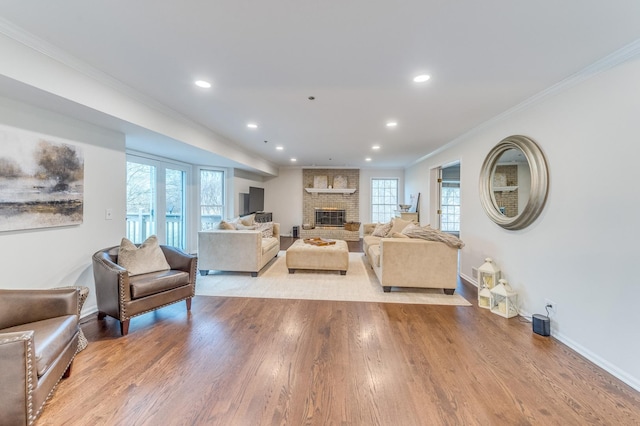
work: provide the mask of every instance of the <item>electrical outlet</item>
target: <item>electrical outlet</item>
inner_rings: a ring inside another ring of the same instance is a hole
[[[548,311],[550,315],[555,315],[557,312],[557,304],[554,302],[548,299],[545,299],[545,310],[549,310]]]
[[[472,267],[472,278],[477,279],[478,277],[478,268],[476,267]]]

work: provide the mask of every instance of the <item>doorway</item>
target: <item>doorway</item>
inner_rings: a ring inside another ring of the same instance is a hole
[[[458,237],[460,233],[460,169],[460,162],[458,161],[437,168],[432,170],[432,175],[435,179],[434,192],[435,196],[434,198],[435,216],[437,219],[437,228],[444,232],[450,233]]]

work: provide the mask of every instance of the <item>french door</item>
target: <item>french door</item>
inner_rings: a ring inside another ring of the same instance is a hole
[[[160,243],[177,247],[184,250],[187,245],[187,182],[189,171],[189,167],[146,158],[129,155],[127,163],[127,216],[126,237],[135,243],[141,243],[151,235],[156,235]]]

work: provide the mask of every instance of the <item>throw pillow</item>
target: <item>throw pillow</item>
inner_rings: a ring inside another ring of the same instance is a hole
[[[167,262],[165,257],[160,247],[156,236],[152,235],[138,247],[126,238],[122,239],[118,255],[117,263],[128,271],[130,276],[138,275],[158,271],[169,270],[170,266]]]
[[[455,236],[430,227],[429,225],[422,227],[415,224],[409,224],[401,233],[411,238],[418,238],[433,241],[437,241],[442,242],[452,247],[460,249],[460,248],[464,247],[464,243],[460,239]]]
[[[250,226],[255,224],[255,214],[251,214],[249,215],[243,216],[239,218],[241,223],[246,226]]]
[[[378,224],[373,231],[371,235],[373,236],[380,237],[386,237],[390,230],[391,230],[392,225],[391,221],[387,223],[383,224]]]
[[[406,220],[405,220],[401,218],[394,218],[392,221],[392,227],[390,231],[389,230],[389,234],[398,233],[402,232],[405,227],[414,222]]]
[[[236,230],[236,225],[233,225],[235,224],[231,222],[227,222],[223,220],[219,224],[219,229],[224,230]]]
[[[262,238],[269,238],[273,237],[273,222],[266,222],[262,223],[257,223],[256,225],[256,229],[261,232],[262,232]]]

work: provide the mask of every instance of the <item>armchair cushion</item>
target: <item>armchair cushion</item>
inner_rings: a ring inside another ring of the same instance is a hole
[[[171,269],[160,247],[156,236],[152,235],[138,247],[126,238],[122,238],[118,256],[118,264],[128,271],[130,276],[132,276],[159,271],[165,271]]]
[[[49,368],[58,358],[72,339],[78,330],[78,315],[66,315],[47,319],[5,329],[2,330],[3,333],[22,332],[33,330],[34,334],[34,342],[37,373],[38,377],[43,376]]]
[[[182,271],[172,270],[162,271],[149,273],[136,276],[130,278],[131,294],[132,299],[144,297],[182,286],[189,285],[190,281],[189,273]]]

